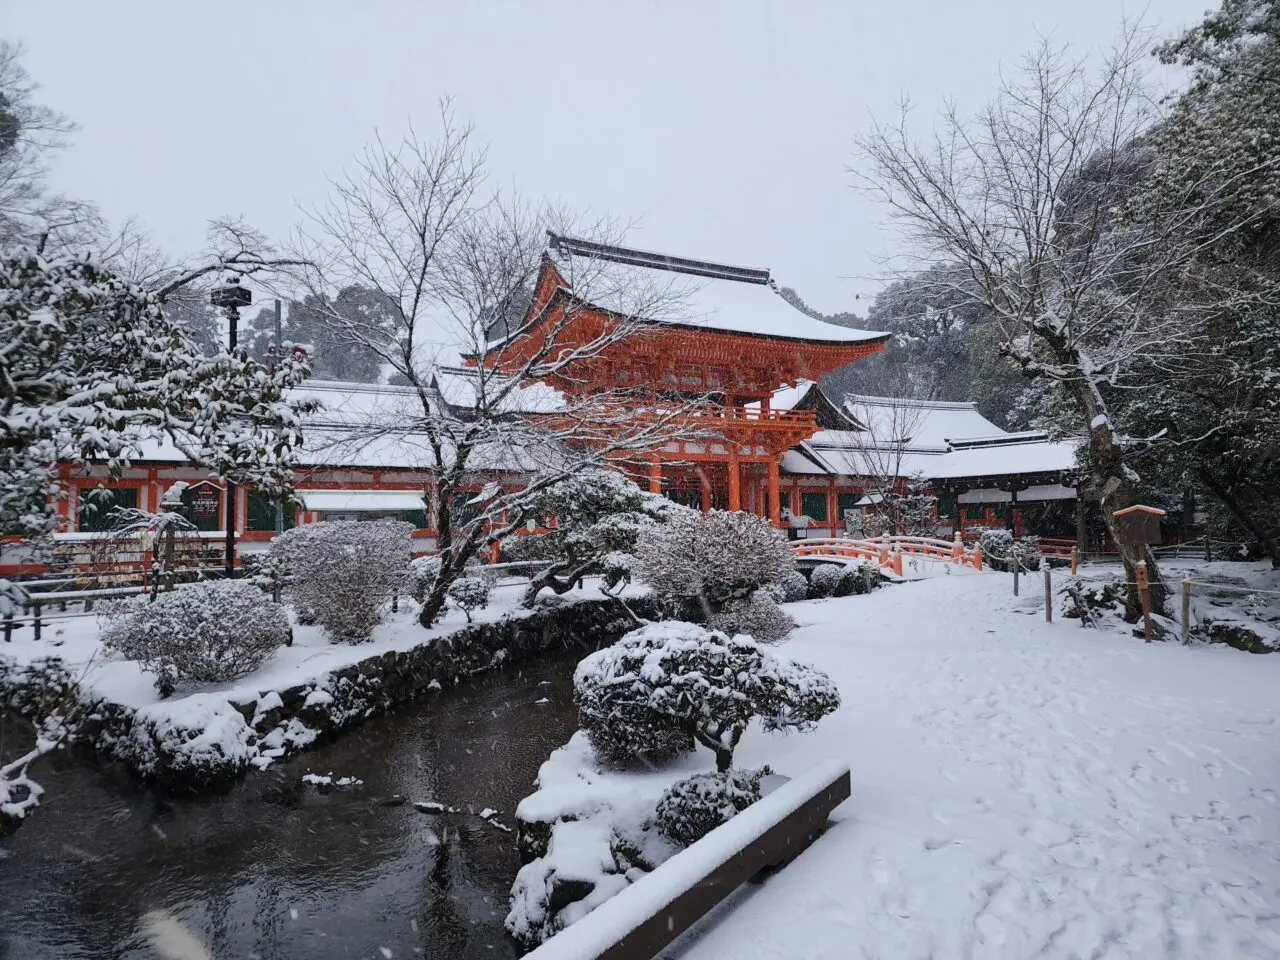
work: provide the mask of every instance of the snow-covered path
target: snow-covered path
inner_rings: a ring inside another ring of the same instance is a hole
[[[1272,958],[1280,956],[1280,730],[1277,720],[1280,656],[1260,657],[1229,649],[1143,643],[1117,634],[1083,630],[1073,621],[1045,625],[1039,596],[1013,600],[1008,578],[994,574],[896,585],[870,595],[793,606],[803,627],[786,649],[828,671],[840,686],[846,705],[811,734],[782,741],[758,733],[744,740],[738,759],[742,766],[770,762],[787,774],[820,757],[848,757],[853,771],[853,797],[836,812],[837,825],[800,858],[760,887],[748,887],[664,955],[689,958],[1018,958]]]

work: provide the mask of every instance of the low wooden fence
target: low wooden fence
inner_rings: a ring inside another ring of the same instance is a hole
[[[806,848],[822,832],[833,809],[852,794],[849,765],[833,761],[819,765],[782,786],[643,877],[525,956],[527,960],[649,960],[744,883],[770,868],[786,864]]]

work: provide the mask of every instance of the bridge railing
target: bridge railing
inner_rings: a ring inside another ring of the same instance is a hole
[[[792,543],[793,555],[801,557],[871,560],[901,576],[903,555],[914,556],[982,569],[982,552],[979,546],[967,547],[961,542],[922,537],[891,536],[871,539],[837,538],[814,538]]]

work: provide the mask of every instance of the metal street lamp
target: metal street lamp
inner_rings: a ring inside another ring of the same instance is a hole
[[[229,322],[228,352],[234,353],[237,345],[237,328],[240,308],[249,306],[253,300],[251,290],[240,286],[234,281],[211,290],[210,301],[213,306],[222,309]],[[226,543],[225,554],[225,574],[228,579],[234,577],[235,569],[236,486],[229,478],[226,483],[225,526]]]

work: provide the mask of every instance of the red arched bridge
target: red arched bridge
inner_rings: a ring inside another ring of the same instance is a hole
[[[818,538],[794,541],[792,551],[796,558],[818,561],[853,563],[868,561],[875,562],[883,569],[899,576],[903,575],[903,558],[919,558],[982,570],[982,549],[977,544],[967,548],[960,540],[950,541],[923,537],[890,536],[871,539],[833,538]]]

